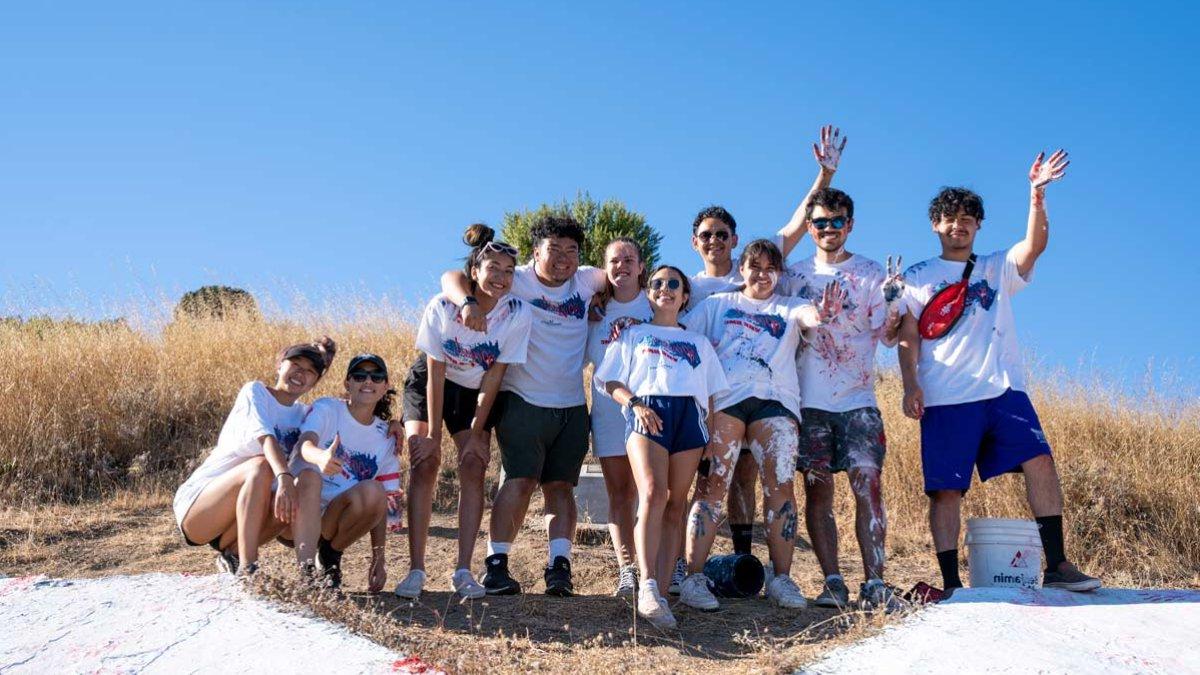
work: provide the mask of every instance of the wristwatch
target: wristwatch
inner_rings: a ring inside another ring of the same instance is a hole
[[[478,303],[477,299],[472,295],[467,295],[464,300],[463,307],[471,305],[477,305]]]
[[[639,396],[635,395],[627,401],[626,407],[632,412],[634,407],[638,405],[644,405],[644,401]]]

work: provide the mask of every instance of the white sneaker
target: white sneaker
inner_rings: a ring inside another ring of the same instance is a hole
[[[486,589],[480,584],[475,579],[469,570],[458,570],[453,575],[451,581],[451,589],[463,598],[470,599],[476,599],[483,598],[486,594]]]
[[[686,561],[682,558],[677,558],[668,590],[668,594],[679,595],[681,591],[682,582],[687,577],[687,570]]]
[[[794,581],[790,576],[781,574],[774,577],[768,588],[768,595],[772,602],[781,608],[790,609],[803,609],[807,607],[807,602]]]
[[[402,598],[411,599],[417,599],[421,594],[427,576],[423,570],[411,570],[404,580],[397,585],[394,591],[395,595]]]
[[[628,565],[620,568],[618,583],[614,595],[616,597],[625,597],[629,598],[634,597],[637,593],[638,588],[637,571],[636,566]]]
[[[677,621],[671,612],[667,603],[658,593],[657,585],[651,580],[641,586],[637,594],[637,614],[659,629],[676,628]]]
[[[691,607],[705,611],[714,611],[720,608],[720,604],[709,588],[709,579],[702,573],[688,575],[681,584],[680,597],[681,602]]]

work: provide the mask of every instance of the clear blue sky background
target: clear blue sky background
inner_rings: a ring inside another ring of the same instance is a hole
[[[1026,171],[1036,151],[1064,145],[1074,157],[1067,180],[1050,187],[1051,242],[1032,286],[1017,301],[1018,325],[1027,346],[1048,364],[1076,370],[1080,364],[1139,380],[1150,360],[1176,373],[1175,387],[1194,388],[1199,378],[1196,293],[1200,285],[1200,235],[1197,224],[1198,14],[1195,3],[901,3],[725,7],[715,4],[473,4],[144,2],[140,3],[8,3],[0,11],[0,151],[1,309],[99,315],[149,293],[174,294],[213,281],[319,297],[334,285],[416,300],[435,291],[435,273],[463,255],[458,233],[473,219],[498,223],[503,213],[587,190],[598,198],[620,197],[665,234],[665,259],[698,268],[687,237],[694,212],[710,202],[726,204],[747,236],[769,234],[785,221],[815,174],[809,146],[822,122],[836,122],[851,138],[837,181],[858,203],[851,249],[878,258],[894,252],[914,262],[939,251],[924,215],[928,200],[941,184],[968,184],[985,196],[988,214],[979,249],[1008,247],[1022,235],[1027,209]]]

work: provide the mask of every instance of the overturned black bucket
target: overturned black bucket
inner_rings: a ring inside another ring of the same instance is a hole
[[[765,578],[763,565],[755,556],[748,554],[728,554],[709,558],[704,565],[704,573],[710,581],[710,588],[716,596],[729,598],[742,598],[754,596],[762,589]]]

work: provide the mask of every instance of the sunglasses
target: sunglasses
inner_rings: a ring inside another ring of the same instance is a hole
[[[696,237],[702,241],[707,242],[715,237],[719,241],[727,241],[730,237],[730,233],[725,230],[720,230],[716,231],[706,231],[697,233]]]
[[[660,290],[664,288],[673,291],[679,290],[683,283],[677,278],[664,279],[660,278],[656,278],[649,281],[649,287],[653,290]]]
[[[835,218],[818,218],[812,219],[812,225],[819,231],[829,228],[836,230],[840,230],[845,226],[847,221],[845,217],[837,217]]]
[[[387,375],[379,371],[371,371],[357,370],[348,374],[348,378],[357,383],[364,383],[368,378],[375,383],[384,383],[387,379]]]
[[[483,253],[489,253],[496,252],[508,255],[516,259],[518,256],[518,249],[515,247],[503,242],[490,241],[483,245],[482,250]]]

